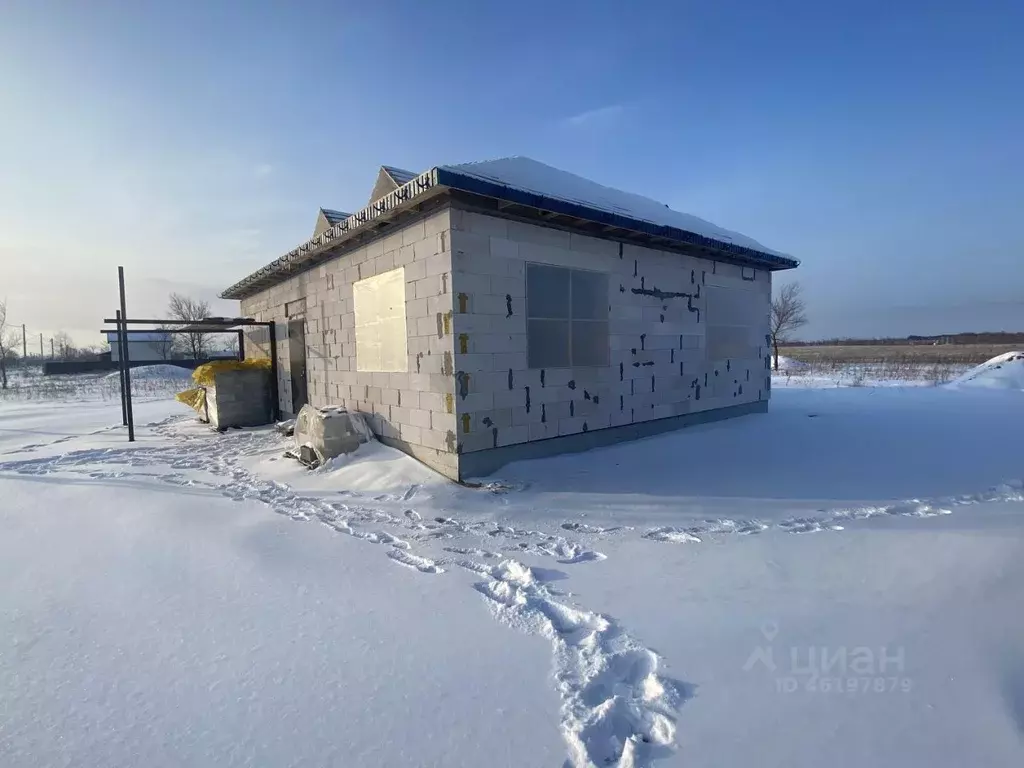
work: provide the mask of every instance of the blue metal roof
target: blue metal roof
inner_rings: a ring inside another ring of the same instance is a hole
[[[501,160],[455,166],[439,166],[418,175],[384,166],[391,178],[409,178],[406,183],[372,204],[351,215],[322,208],[332,227],[302,244],[233,285],[220,295],[228,300],[244,298],[277,282],[317,261],[321,254],[372,222],[446,188],[500,200],[543,211],[559,214],[673,242],[708,248],[749,264],[775,270],[796,268],[800,261],[770,249],[741,234],[723,229],[696,217],[676,211],[656,201],[608,187],[526,158],[506,158]]]
[[[332,226],[350,217],[352,214],[331,209],[321,208],[321,210],[327,220]]]
[[[393,180],[400,186],[408,183],[418,176],[419,174],[395,167],[385,165],[382,167]]]

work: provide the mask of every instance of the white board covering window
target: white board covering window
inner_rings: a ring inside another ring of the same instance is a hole
[[[356,349],[356,370],[363,372],[406,372],[408,367],[404,268],[399,268],[353,283],[353,294]]]
[[[605,366],[609,364],[608,289],[608,277],[606,273],[527,263],[527,278],[528,368]]]
[[[708,287],[706,291],[707,311],[706,342],[707,359],[718,360],[751,358],[757,356],[757,329],[764,319],[768,306],[755,291],[735,288]]]

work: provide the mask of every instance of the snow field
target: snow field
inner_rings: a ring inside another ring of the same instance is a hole
[[[0,725],[0,764],[119,764],[142,757],[155,764],[541,765],[620,766],[1017,764],[1024,756],[1024,619],[1014,607],[1024,584],[1024,474],[1018,442],[1024,411],[1016,392],[965,388],[866,388],[776,391],[771,412],[581,454],[510,465],[478,490],[455,486],[385,445],[369,444],[343,464],[311,472],[282,457],[284,440],[270,429],[213,434],[168,403],[142,403],[140,441],[130,447],[101,403],[75,408],[7,404],[0,411],[0,480],[8,492],[0,510],[0,598],[7,646],[0,645],[0,710],[15,713]],[[862,646],[888,649],[888,666],[857,675],[843,667],[843,696],[831,683],[835,665],[806,678],[810,649],[826,649],[834,662]],[[754,649],[770,647],[775,670],[748,664]],[[75,705],[100,714],[100,729],[73,714]],[[880,676],[898,684],[874,694]]]

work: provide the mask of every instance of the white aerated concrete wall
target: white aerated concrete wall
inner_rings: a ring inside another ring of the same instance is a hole
[[[287,323],[289,310],[306,319],[305,337],[309,402],[315,406],[338,405],[367,414],[372,430],[383,439],[399,442],[410,454],[450,476],[457,477],[455,434],[451,255],[449,210],[441,210],[417,221],[399,226],[387,235],[242,301],[242,315],[277,322],[280,403],[283,413],[292,412]],[[352,283],[404,266],[408,361],[407,372],[357,372]],[[266,340],[252,333],[247,340],[247,356],[270,354]]]
[[[385,236],[242,301],[242,315],[277,321],[280,403],[285,414],[292,410],[287,323],[290,317],[305,317],[308,401],[315,406],[340,405],[366,414],[375,433],[450,477],[460,479],[459,455],[768,401],[770,386],[767,339],[772,273],[496,217],[453,207],[400,226]],[[608,275],[610,365],[600,367],[529,369],[527,353],[526,262],[600,271]],[[408,371],[401,372],[357,372],[353,282],[404,267]],[[268,354],[266,338],[248,336],[246,355]]]
[[[465,453],[767,400],[770,387],[767,340],[771,282],[770,272],[635,246],[453,208],[451,212],[452,270],[454,276],[455,390],[458,447]],[[601,271],[609,274],[610,366],[530,370],[527,365],[526,262]]]

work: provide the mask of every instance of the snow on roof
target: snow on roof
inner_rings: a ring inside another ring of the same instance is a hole
[[[526,157],[514,156],[494,160],[444,166],[447,170],[472,176],[535,194],[554,198],[661,226],[673,227],[722,242],[777,256],[785,255],[768,248],[749,237],[717,226],[698,217],[670,209],[668,205],[640,195],[612,188]]]
[[[326,208],[320,208],[329,223],[333,226],[333,225],[350,217],[353,214]]]
[[[427,196],[452,189],[473,195],[506,200],[521,207],[551,212],[666,241],[702,247],[736,260],[774,270],[798,267],[799,261],[777,251],[769,249],[747,236],[717,226],[698,217],[673,210],[666,205],[646,197],[605,186],[525,157],[510,157],[489,161],[435,167],[419,175],[389,166],[382,166],[368,206],[335,224],[223,291],[221,297],[227,299],[241,299],[275,283],[371,222]],[[390,192],[380,189],[385,178],[400,186]]]
[[[381,166],[395,182],[400,186],[409,182],[419,174],[391,166],[386,166]]]

